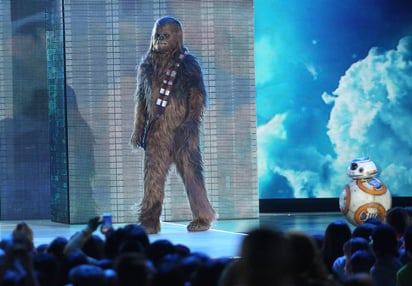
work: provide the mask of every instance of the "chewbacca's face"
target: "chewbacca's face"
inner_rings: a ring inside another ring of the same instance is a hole
[[[177,25],[169,23],[166,24],[161,26],[157,26],[153,39],[153,48],[155,52],[162,53],[167,53],[175,50],[179,48],[179,36],[180,38],[179,31]]]

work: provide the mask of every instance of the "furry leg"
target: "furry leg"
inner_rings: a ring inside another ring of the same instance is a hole
[[[212,223],[216,218],[216,214],[211,205],[208,199],[204,183],[202,161],[200,152],[197,147],[195,150],[184,149],[186,150],[180,150],[179,155],[175,161],[177,169],[183,180],[186,189],[193,218],[192,222],[188,225],[187,229],[192,232],[199,231],[205,231],[209,229]]]
[[[154,156],[150,151],[146,151],[145,159],[144,196],[140,206],[139,218],[139,222],[145,229],[148,234],[152,234],[160,232],[160,218],[164,196],[164,187],[168,171],[170,166],[170,162],[161,158],[156,154]]]

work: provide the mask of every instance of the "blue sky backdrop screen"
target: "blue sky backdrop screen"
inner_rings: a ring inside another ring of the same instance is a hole
[[[350,179],[345,172],[351,160],[358,157],[369,156],[379,168],[377,177],[387,184],[392,196],[412,196],[412,0],[347,0],[343,1],[325,0],[255,0],[255,46],[256,74],[259,193],[260,199],[275,198],[295,198],[338,197],[345,185]]]

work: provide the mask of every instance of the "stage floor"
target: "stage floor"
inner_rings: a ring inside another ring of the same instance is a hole
[[[221,220],[216,221],[211,229],[207,232],[191,233],[187,232],[186,228],[187,222],[162,222],[162,232],[149,236],[151,242],[161,239],[169,239],[172,243],[186,245],[193,252],[202,252],[214,258],[221,257],[234,257],[238,255],[238,251],[242,241],[247,232],[255,228],[262,226],[267,226],[278,229],[282,231],[295,230],[304,231],[312,235],[317,234],[323,234],[328,224],[338,219],[346,220],[341,213],[283,213],[281,214],[261,214],[257,219]],[[46,220],[25,220],[31,227],[34,233],[34,242],[36,246],[42,244],[51,242],[55,237],[60,236],[68,238],[76,232],[84,228],[86,225],[72,225],[57,223]],[[19,221],[0,221],[0,236],[5,237],[9,235]],[[125,224],[115,224],[114,228],[123,226]],[[95,234],[102,235],[97,230]]]

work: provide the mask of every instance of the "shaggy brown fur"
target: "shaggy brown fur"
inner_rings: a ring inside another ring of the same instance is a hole
[[[166,70],[171,68],[179,61],[179,55],[184,52],[182,31],[180,23],[172,17],[162,17],[155,23],[152,34],[150,48],[139,66],[137,79],[135,124],[131,140],[131,144],[134,148],[141,147],[145,149],[144,181],[144,196],[140,206],[139,223],[145,227],[148,233],[158,233],[160,229],[160,218],[164,196],[165,182],[171,165],[175,164],[177,170],[183,181],[188,197],[193,218],[192,222],[187,227],[188,231],[203,231],[209,229],[211,224],[216,219],[215,212],[209,202],[204,184],[202,160],[199,144],[199,130],[206,99],[206,94],[201,69],[196,59],[191,54],[186,54],[177,70],[177,74],[164,113],[159,116],[156,112],[156,101],[159,97],[159,92],[162,81],[166,78]]]

